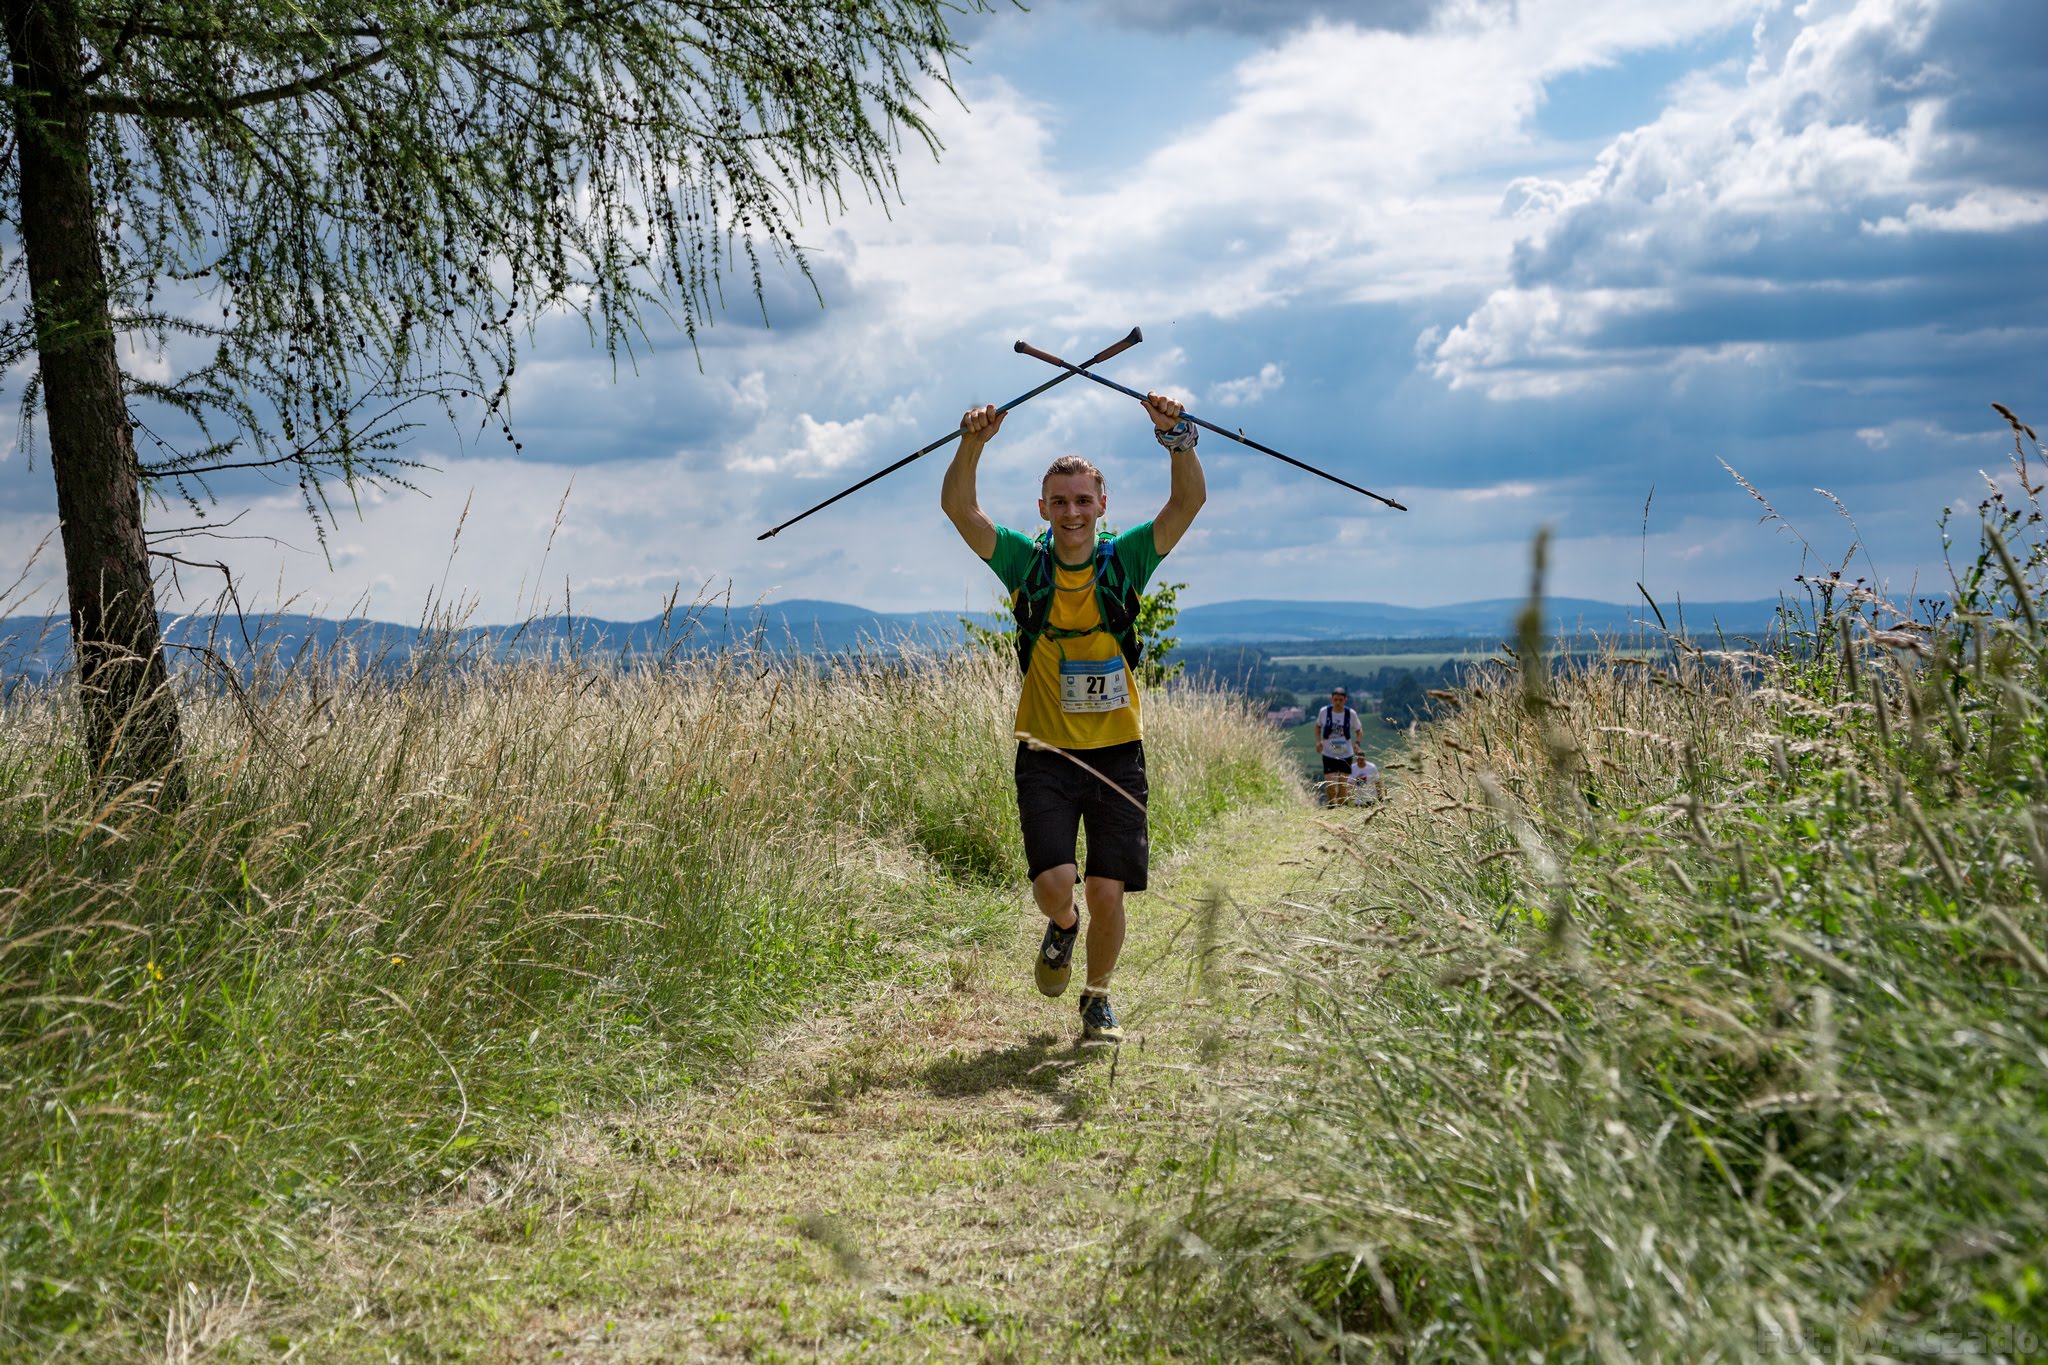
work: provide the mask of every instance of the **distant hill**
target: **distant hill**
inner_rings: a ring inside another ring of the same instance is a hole
[[[762,606],[684,610],[638,622],[617,622],[587,617],[541,617],[522,624],[427,628],[361,619],[333,619],[286,613],[231,618],[162,616],[166,643],[188,649],[204,645],[240,667],[263,655],[285,663],[304,655],[348,654],[360,660],[402,660],[426,640],[456,653],[486,653],[500,657],[583,656],[642,656],[710,650],[753,641],[766,648],[816,654],[844,652],[865,646],[893,652],[907,646],[945,649],[957,644],[963,633],[957,612],[880,613],[856,606],[822,601],[796,600]],[[0,677],[47,677],[68,666],[69,624],[60,617],[0,618]]]
[[[1510,632],[1524,599],[1499,598],[1422,609],[1378,603],[1309,602],[1286,600],[1246,600],[1183,608],[1174,632],[1187,644],[1205,644],[1379,638],[1499,638]],[[1633,630],[1644,621],[1654,628],[1656,621],[1647,603],[1617,604],[1588,599],[1558,598],[1547,601],[1547,634],[1589,632],[1605,635]],[[1762,634],[1771,624],[1779,603],[1773,600],[1686,604],[1682,613],[1689,633]],[[1676,603],[1659,603],[1667,622],[1675,630],[1680,626]]]
[[[165,639],[178,646],[206,646],[241,667],[263,653],[282,660],[343,650],[361,660],[402,660],[428,635],[446,648],[512,657],[552,655],[633,656],[712,649],[746,641],[807,653],[838,653],[864,646],[890,652],[907,646],[948,649],[962,637],[959,611],[882,613],[852,604],[797,598],[758,606],[700,608],[637,622],[554,616],[515,625],[481,625],[442,630],[358,619],[330,619],[297,614],[257,615],[244,620],[164,616]],[[1498,599],[1427,608],[1274,599],[1227,602],[1183,608],[1174,632],[1185,646],[1370,638],[1497,640],[1509,631],[1520,600]],[[57,616],[0,618],[0,677],[47,677],[67,667],[68,624]],[[1652,618],[1648,607],[1572,598],[1550,601],[1548,632],[1626,633]],[[1776,601],[1688,604],[1684,624],[1693,633],[1761,634],[1771,624]],[[1666,619],[1677,628],[1676,606],[1664,605]],[[1002,625],[984,612],[975,616]]]

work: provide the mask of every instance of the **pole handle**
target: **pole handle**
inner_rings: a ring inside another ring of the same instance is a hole
[[[1080,364],[1079,368],[1090,368],[1119,354],[1144,341],[1141,328],[1134,326],[1126,336]]]
[[[1127,350],[1143,341],[1142,330],[1138,327],[1134,327],[1124,338],[1078,364],[1072,364],[1035,347],[1020,339],[1014,343],[1013,350],[1019,353],[1026,354],[1073,373],[1086,370]]]
[[[958,428],[792,518],[758,535],[756,541],[765,541],[787,528],[895,471],[959,438],[963,433]],[[1076,367],[1034,349],[1031,353],[1054,364],[1065,372],[1002,405],[998,410],[1005,413],[1066,380],[1076,373],[1085,373],[1086,368],[1113,357],[1143,341],[1142,329],[1134,326],[1127,335]],[[1026,350],[1025,343],[1019,341],[1016,349]]]
[[[1183,410],[1183,416],[1192,424],[1377,501],[1395,510],[1408,511],[1404,504],[1273,449],[1236,432],[1223,428]],[[1071,374],[1078,375],[1143,402],[1147,397],[1133,389],[1085,369],[1019,339],[1013,346],[1013,351],[1031,356]]]
[[[1018,353],[1028,355],[1059,368],[1068,369],[1086,368],[1083,366],[1075,366],[1043,350],[1033,346],[1020,338],[1014,343],[1013,350]]]

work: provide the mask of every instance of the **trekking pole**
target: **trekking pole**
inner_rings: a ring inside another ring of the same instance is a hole
[[[1227,430],[1184,411],[1182,415],[1195,425],[1380,502],[1396,510],[1407,511],[1405,505],[1268,447],[1237,432]],[[1077,374],[1143,402],[1147,396],[1123,385],[1088,371],[1085,366],[1077,366],[1020,340],[1014,344],[1014,351],[1032,356],[1072,374]],[[1086,363],[1092,366],[1097,358]]]
[[[756,540],[764,540],[870,484],[959,438],[963,431],[957,429],[786,521],[758,535]],[[1089,367],[1118,355],[1143,340],[1141,329],[1134,327],[1125,337],[1077,366],[1072,366],[1063,361],[1055,362],[1066,367],[1067,372],[1001,405],[996,411],[1005,413],[1077,374],[1084,374]]]

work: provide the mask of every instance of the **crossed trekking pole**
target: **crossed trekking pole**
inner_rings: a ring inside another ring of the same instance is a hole
[[[1142,342],[1142,330],[1134,327],[1125,337],[1077,365],[1018,339],[1012,348],[1062,370],[1061,374],[999,406],[997,413],[1005,413],[1077,375],[1143,402],[1145,394],[1092,372],[1092,367]],[[1228,430],[1184,411],[1183,416],[1199,427],[1401,511],[1409,510],[1401,503],[1250,439],[1241,432]],[[957,429],[759,535],[756,540],[764,540],[959,438],[965,433]]]

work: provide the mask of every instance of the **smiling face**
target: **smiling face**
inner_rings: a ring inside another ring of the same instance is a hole
[[[1096,535],[1096,525],[1106,510],[1106,497],[1098,476],[1088,473],[1048,474],[1043,483],[1039,507],[1041,515],[1051,524],[1053,544],[1065,562],[1076,563],[1092,552]]]

